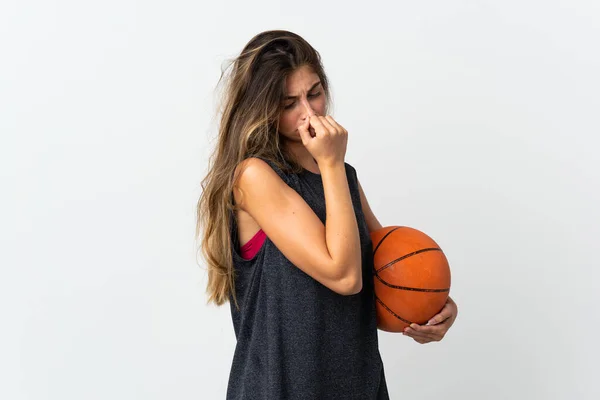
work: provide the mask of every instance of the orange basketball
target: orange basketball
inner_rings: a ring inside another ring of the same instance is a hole
[[[377,325],[379,329],[391,332],[400,332],[412,323],[424,324],[442,309],[449,295],[451,278],[449,265],[446,256],[436,242],[421,231],[409,227],[397,226],[390,226],[371,232],[374,254],[374,287],[376,299]]]

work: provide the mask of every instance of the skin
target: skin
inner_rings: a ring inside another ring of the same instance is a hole
[[[326,110],[326,95],[321,85],[313,86],[320,81],[317,74],[313,72],[309,66],[304,66],[299,68],[289,75],[286,81],[286,92],[288,96],[295,96],[295,99],[289,99],[284,101],[284,108],[279,117],[279,132],[283,140],[283,145],[295,155],[303,167],[312,172],[319,173],[319,169],[311,154],[303,144],[298,128],[303,126],[308,119],[313,116],[325,116]],[[314,137],[315,131],[311,126],[309,130]]]
[[[285,146],[292,151],[304,168],[315,173],[319,173],[319,167],[310,153],[303,144],[298,128],[304,126],[307,118],[314,116],[326,116],[326,96],[321,85],[313,86],[320,81],[318,76],[310,67],[302,66],[289,75],[286,81],[286,95],[295,97],[284,102],[285,109],[281,113],[279,119],[279,130]],[[437,314],[425,325],[412,324],[404,330],[403,335],[408,336],[420,344],[441,341],[455,321],[458,314],[458,306],[449,296],[447,301],[442,310]],[[370,207],[359,181],[359,188],[363,212],[370,232],[383,227],[376,217]],[[312,136],[315,131],[310,128]]]
[[[437,341],[441,341],[455,321],[458,313],[458,309],[456,304],[449,296],[448,299],[442,310],[436,315],[425,325],[419,325],[415,323],[411,324],[411,326],[406,328],[403,334],[412,338],[417,342],[421,344]]]

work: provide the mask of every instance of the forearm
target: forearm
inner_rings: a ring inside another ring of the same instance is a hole
[[[326,217],[325,231],[327,248],[342,278],[355,282],[358,286],[362,285],[360,240],[357,221],[351,197],[344,162],[320,168],[323,184],[327,212]]]

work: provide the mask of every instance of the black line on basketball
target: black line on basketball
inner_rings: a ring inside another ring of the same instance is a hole
[[[382,279],[379,275],[375,275],[376,278],[380,280],[383,284],[387,286],[395,289],[411,291],[426,292],[449,292],[450,288],[438,289],[419,288],[400,286],[391,284]]]
[[[411,253],[405,255],[386,264],[374,272],[378,273],[394,264],[407,258],[424,252],[433,251],[443,251],[439,248],[424,248],[426,249],[421,249]]]
[[[383,242],[387,236],[389,236],[391,233],[400,228],[401,227],[396,227],[386,234],[379,242],[373,252],[373,254],[374,256],[377,250]]]
[[[410,325],[411,323],[411,322],[403,318],[398,315],[393,311],[381,300],[376,296],[375,297],[376,301],[380,303],[384,308],[394,316],[404,322]]]

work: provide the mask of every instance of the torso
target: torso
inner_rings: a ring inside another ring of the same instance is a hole
[[[362,210],[356,171],[348,163],[346,170],[351,198],[359,229],[361,250],[363,286],[361,292],[350,296],[342,296],[326,287],[293,264],[267,237],[257,255],[250,259],[244,258],[238,249],[261,229],[248,213],[242,210],[232,213],[234,219],[230,233],[233,245],[232,256],[235,275],[235,292],[239,307],[230,301],[230,307],[236,340],[236,345],[228,382],[227,399],[232,400],[242,398],[254,399],[265,398],[309,400],[342,398],[347,399],[389,399],[381,357],[379,353],[374,288],[372,245]],[[268,163],[284,182],[298,193],[324,224],[326,223],[326,205],[322,180],[313,169],[297,174],[285,173],[272,162]]]

